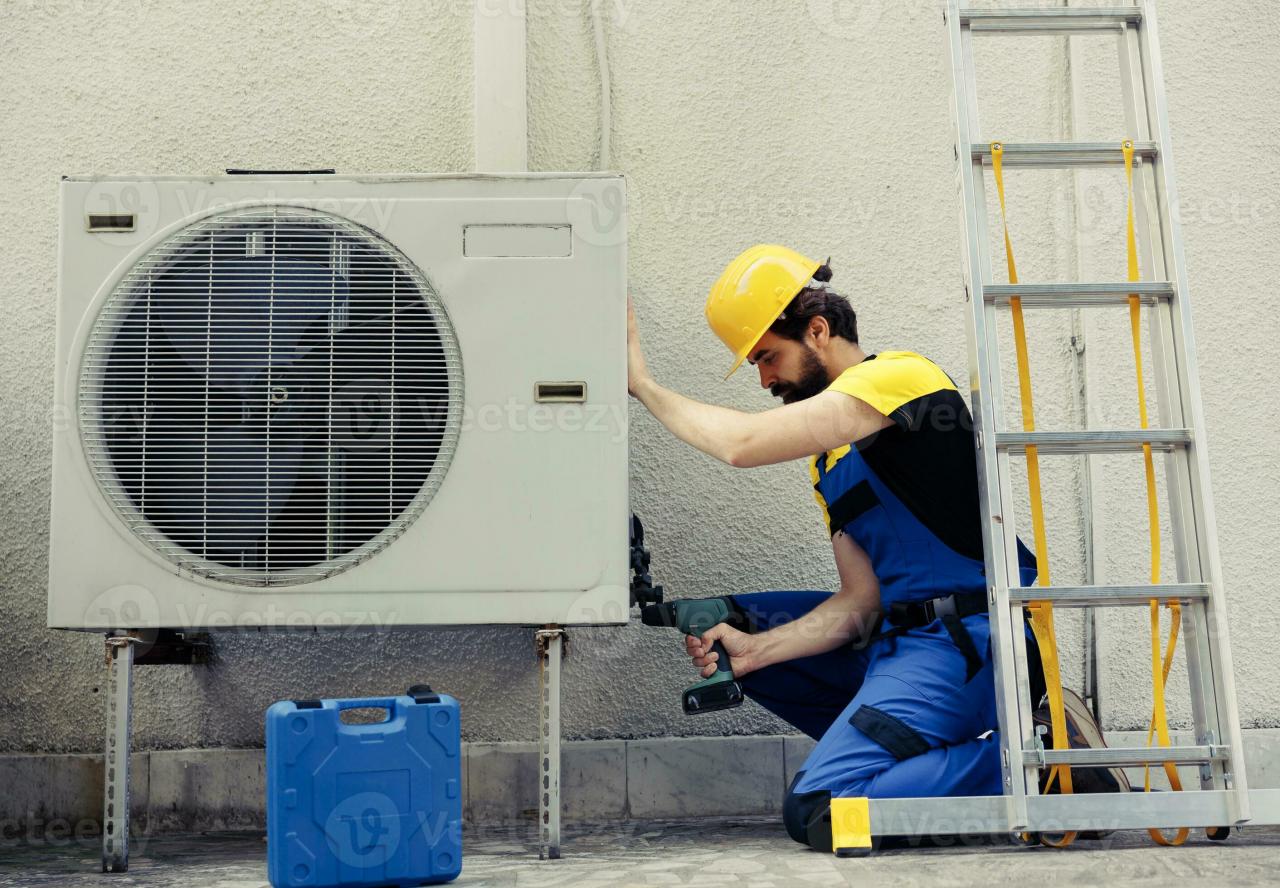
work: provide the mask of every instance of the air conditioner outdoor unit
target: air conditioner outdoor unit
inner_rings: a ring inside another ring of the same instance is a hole
[[[74,177],[62,181],[56,380],[48,624],[68,629],[257,626],[625,623],[628,610],[625,184],[618,175],[560,174],[364,176],[257,174],[196,178]]]

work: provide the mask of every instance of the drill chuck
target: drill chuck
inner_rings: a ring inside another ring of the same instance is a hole
[[[675,602],[648,605],[641,608],[641,620],[644,625],[671,628],[676,628],[676,613]]]

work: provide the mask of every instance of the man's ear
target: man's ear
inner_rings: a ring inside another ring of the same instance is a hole
[[[830,328],[827,320],[823,315],[818,315],[810,319],[808,330],[808,334],[813,340],[813,344],[818,347],[824,346],[829,342],[830,336]]]

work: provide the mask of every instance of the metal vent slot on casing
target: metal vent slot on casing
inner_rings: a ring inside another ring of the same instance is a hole
[[[535,401],[541,403],[581,403],[586,401],[587,387],[586,383],[582,381],[560,381],[556,382],[535,382]]]
[[[133,232],[136,227],[136,216],[132,214],[87,214],[86,219],[86,230],[90,232]]]

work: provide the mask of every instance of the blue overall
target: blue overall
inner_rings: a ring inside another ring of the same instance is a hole
[[[988,615],[966,616],[962,622],[982,659],[976,673],[940,619],[858,649],[847,645],[822,654],[779,663],[746,675],[741,682],[745,694],[818,741],[789,788],[784,810],[788,831],[799,841],[806,841],[802,822],[835,797],[906,797],[1001,794],[1002,781]],[[895,602],[921,601],[957,593],[986,593],[984,563],[956,553],[920,522],[852,447],[829,469],[826,454],[817,458],[818,490],[831,510],[833,531],[843,529],[867,553],[880,585],[883,612]],[[759,631],[801,617],[832,593],[807,591],[780,591],[731,595]],[[1034,557],[1019,543],[1022,584],[1035,580]],[[880,632],[893,628],[887,619]]]

